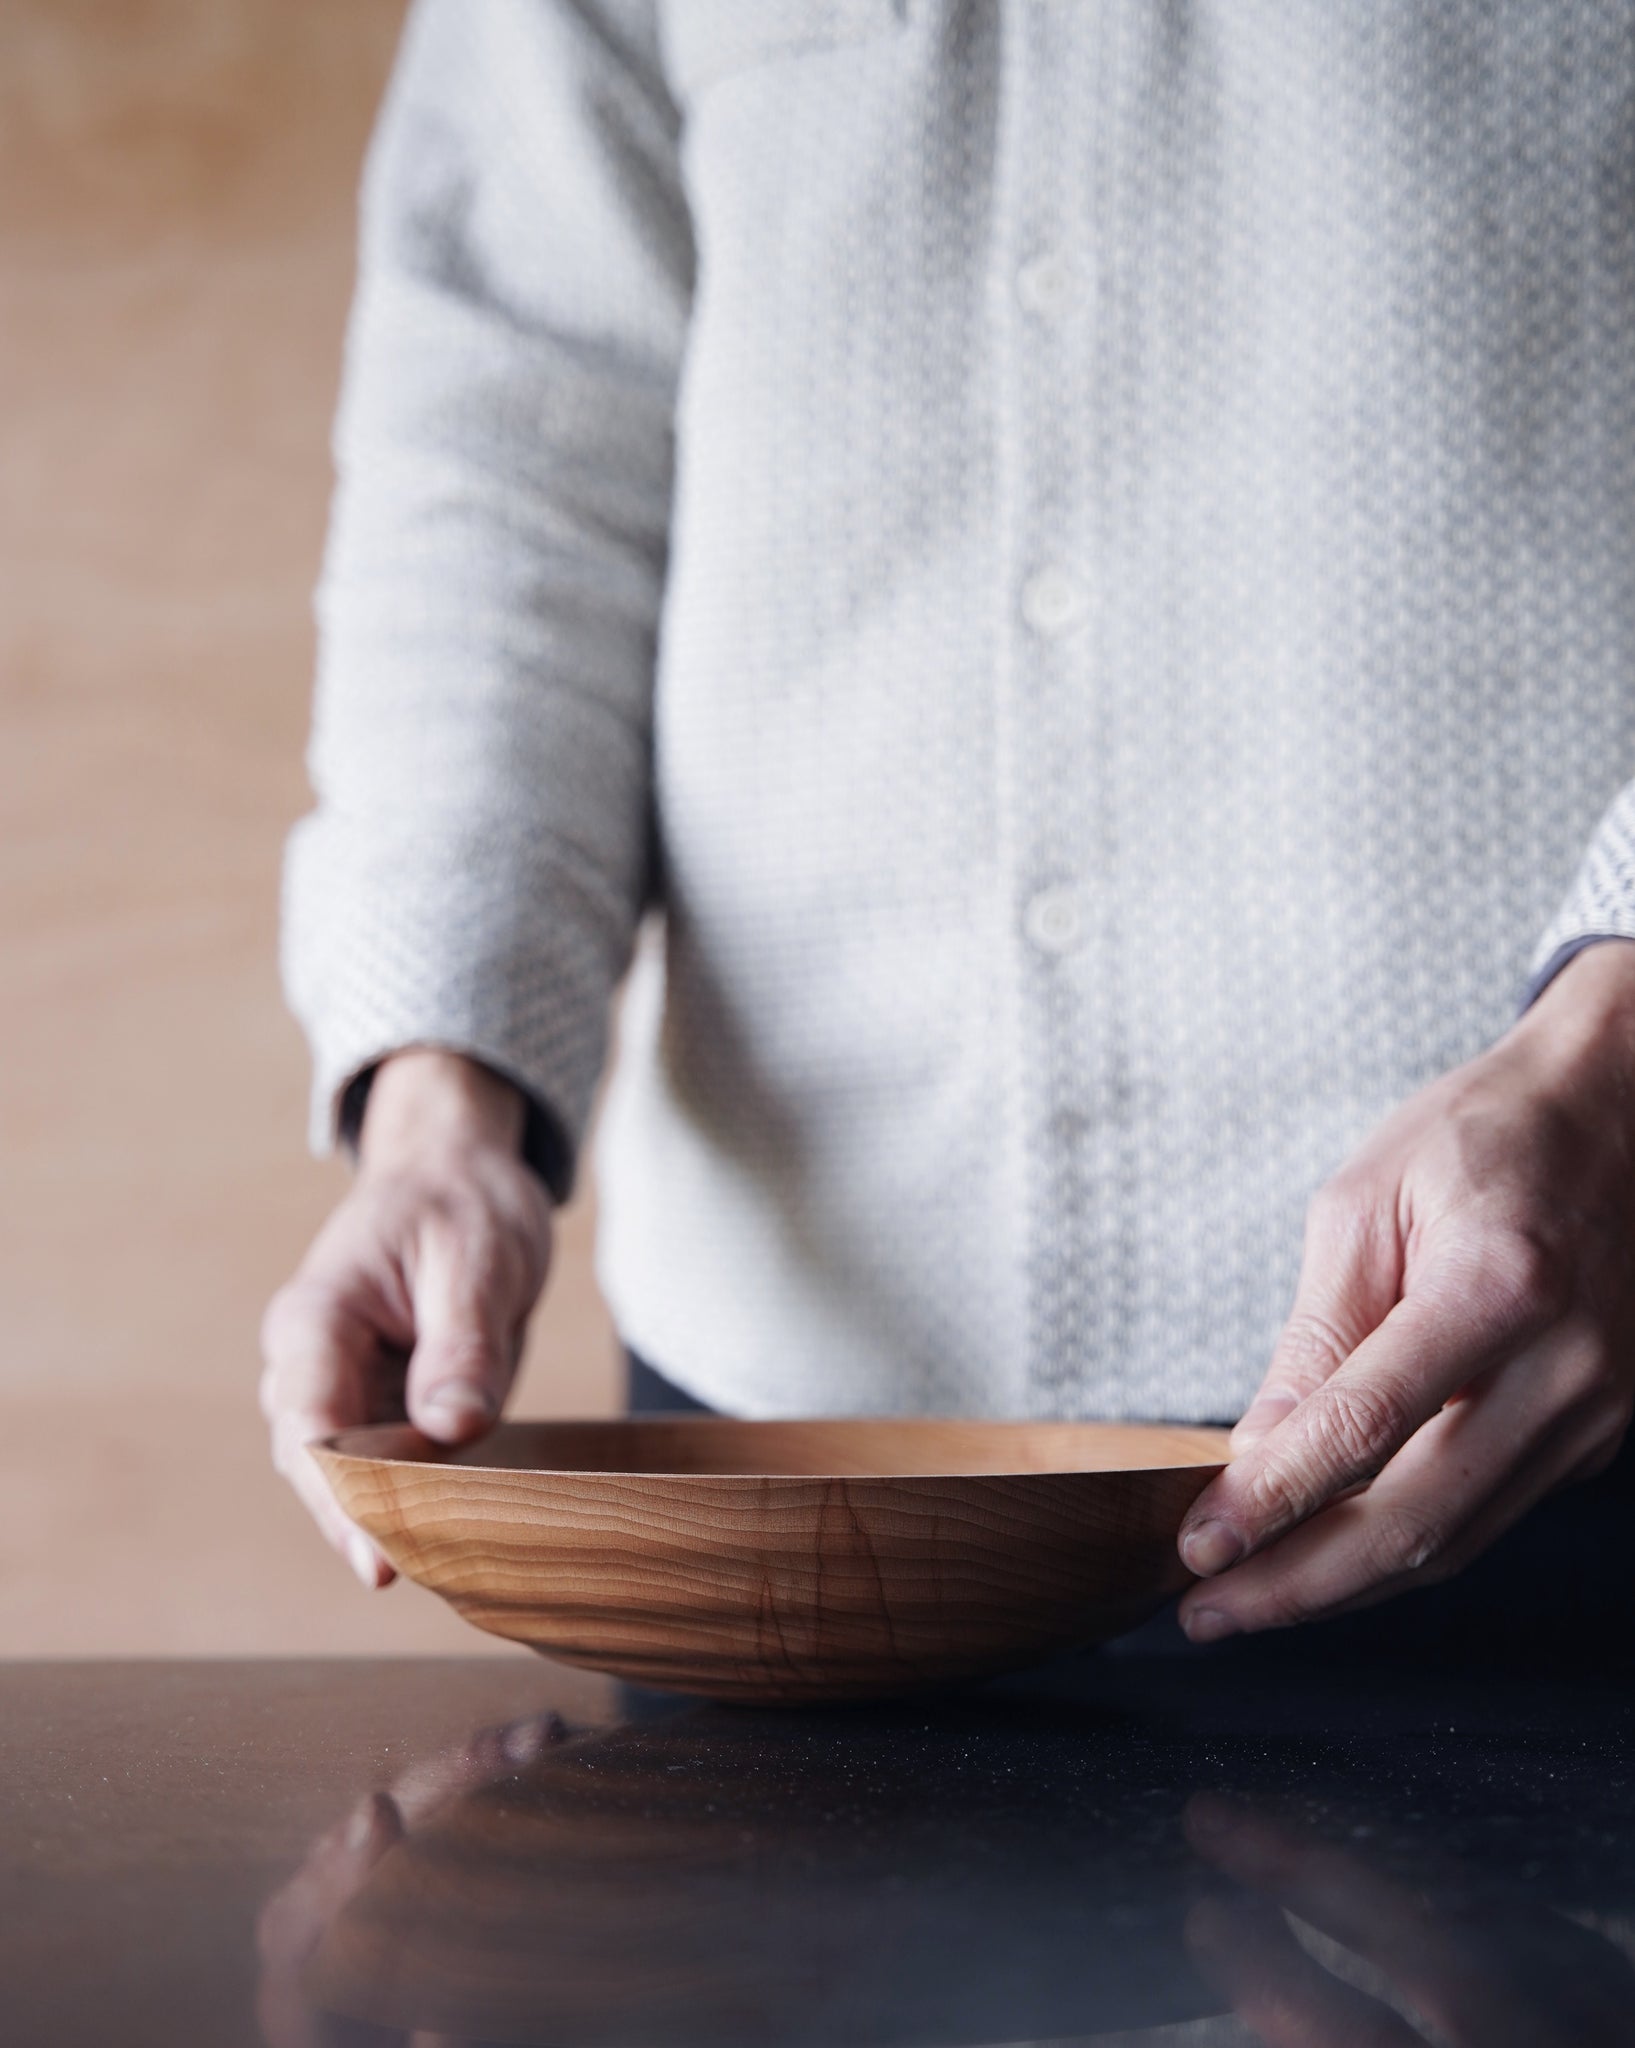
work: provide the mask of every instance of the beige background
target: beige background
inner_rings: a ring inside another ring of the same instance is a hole
[[[309,608],[328,493],[327,434],[351,273],[356,175],[401,15],[396,0],[10,0],[0,11],[0,1654],[473,1649],[485,1642],[412,1586],[368,1597],[316,1539],[267,1466],[254,1394],[259,1309],[345,1181],[303,1152],[304,1049],[280,1002],[274,959],[281,838],[308,800],[302,764],[312,652]],[[591,1201],[568,1212],[518,1405],[531,1412],[604,1412],[615,1400],[615,1345],[590,1275]]]

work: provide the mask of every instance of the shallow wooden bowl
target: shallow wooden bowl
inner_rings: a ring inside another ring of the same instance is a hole
[[[1174,1544],[1183,1512],[1227,1458],[1225,1432],[1172,1426],[916,1419],[776,1422],[686,1417],[501,1426],[480,1442],[451,1453],[399,1424],[352,1430],[313,1448],[342,1506],[403,1573],[440,1594],[475,1626],[637,1684],[734,1700],[789,1701],[877,1696],[996,1673],[1132,1628],[1187,1581]]]

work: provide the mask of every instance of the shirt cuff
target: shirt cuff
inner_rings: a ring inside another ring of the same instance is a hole
[[[1530,975],[1518,1007],[1519,1012],[1525,1012],[1564,968],[1583,951],[1596,945],[1619,941],[1635,943],[1631,935],[1617,932],[1601,932],[1577,935],[1556,946],[1538,968]]]
[[[567,1204],[573,1183],[572,1151],[559,1117],[512,1076],[500,1072],[499,1077],[518,1089],[526,1106],[520,1156],[542,1181],[557,1206]],[[353,1076],[341,1090],[335,1114],[335,1139],[355,1162],[371,1085],[383,1061],[377,1061]],[[478,1060],[489,1072],[499,1072],[487,1062]]]

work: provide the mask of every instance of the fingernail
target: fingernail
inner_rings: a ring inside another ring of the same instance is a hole
[[[517,1768],[523,1768],[537,1761],[550,1739],[547,1725],[537,1718],[512,1725],[503,1732],[501,1746],[507,1761]]]
[[[1230,1440],[1233,1449],[1242,1448],[1246,1443],[1268,1433],[1285,1419],[1298,1404],[1295,1397],[1288,1395],[1276,1395],[1257,1400],[1232,1429]]]
[[[497,1411],[495,1400],[487,1390],[465,1381],[448,1381],[432,1389],[425,1398],[423,1409],[426,1419],[437,1427],[448,1429],[462,1428],[474,1420],[491,1421]]]
[[[1191,1612],[1183,1618],[1182,1626],[1189,1640],[1195,1643],[1205,1644],[1222,1640],[1239,1632],[1239,1624],[1224,1611],[1213,1608],[1201,1608]]]
[[[1223,1572],[1242,1558],[1247,1548],[1247,1543],[1240,1533],[1224,1522],[1212,1519],[1201,1522],[1185,1533],[1180,1544],[1180,1554],[1187,1567],[1199,1577],[1210,1577]]]
[[[378,1553],[368,1539],[360,1533],[353,1533],[347,1540],[347,1555],[354,1572],[366,1588],[373,1590],[377,1587],[379,1574],[378,1565]]]
[[[373,1795],[361,1803],[353,1812],[348,1822],[345,1835],[345,1848],[354,1853],[360,1852],[369,1845],[376,1833],[379,1819],[379,1795]]]

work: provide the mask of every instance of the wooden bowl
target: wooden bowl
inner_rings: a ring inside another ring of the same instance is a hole
[[[606,1422],[512,1423],[453,1453],[400,1424],[354,1429],[313,1448],[341,1505],[404,1574],[437,1592],[475,1626],[640,1685],[747,1702],[877,1697],[997,1673],[1128,1630],[1187,1582],[1174,1543],[1185,1510],[1227,1458],[1225,1432],[1199,1428],[1089,1423],[1002,1423],[937,1419],[746,1422],[710,1416]]]

